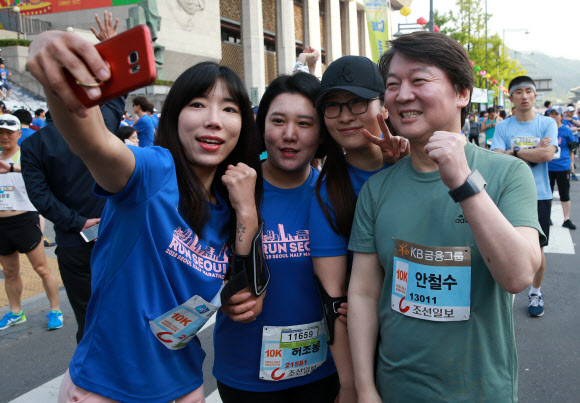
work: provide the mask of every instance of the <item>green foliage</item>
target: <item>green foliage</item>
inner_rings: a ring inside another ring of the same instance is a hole
[[[19,39],[1,39],[0,42],[0,48],[12,46],[20,46],[29,47],[30,43],[32,42],[31,40]]]
[[[171,87],[173,85],[174,81],[168,80],[155,79],[153,85],[167,86]]]
[[[475,66],[479,66],[497,80],[499,87],[503,78],[505,87],[514,77],[526,74],[526,70],[515,60],[511,60],[500,36],[489,32],[486,39],[486,15],[483,8],[485,0],[456,0],[456,8],[448,13],[435,13],[435,22],[440,28],[441,32],[452,37],[464,46]],[[475,73],[476,87],[486,88],[486,79],[478,73]],[[495,89],[490,80],[487,84],[489,89]],[[492,15],[488,13],[487,18],[488,25]],[[496,88],[496,97],[498,92]]]

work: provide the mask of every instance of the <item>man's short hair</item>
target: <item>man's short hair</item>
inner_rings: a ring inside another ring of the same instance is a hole
[[[417,31],[412,33],[403,35],[394,40],[389,41],[390,45],[389,49],[383,54],[378,64],[380,72],[385,80],[393,57],[397,51],[402,53],[414,60],[429,65],[434,66],[444,71],[455,88],[457,93],[464,89],[468,89],[470,99],[474,87],[475,79],[469,56],[464,48],[454,39],[443,34],[429,31]],[[464,122],[470,107],[470,101],[461,111],[461,121]]]
[[[39,116],[46,111],[43,110],[45,109],[38,109],[34,112],[35,114],[35,116]]]
[[[487,112],[490,113],[495,113],[496,111],[497,110],[493,107],[489,107],[488,109],[487,107]]]
[[[518,76],[511,80],[509,84],[508,89],[511,96],[511,89],[517,85],[526,84],[528,83],[533,85],[534,87],[534,91],[535,93],[535,88],[536,86],[534,80],[528,76]]]
[[[145,113],[148,109],[149,103],[146,97],[142,96],[135,96],[137,97],[133,98],[132,104],[135,105],[140,106],[141,110]]]
[[[24,109],[19,109],[12,113],[12,115],[16,116],[22,124],[30,125],[31,124],[33,119],[31,114],[28,110]]]
[[[551,101],[548,100],[544,102],[544,107],[549,108],[551,104]]]

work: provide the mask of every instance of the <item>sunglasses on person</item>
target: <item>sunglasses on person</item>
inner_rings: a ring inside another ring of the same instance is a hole
[[[380,99],[380,96],[375,98],[369,99],[359,97],[352,99],[345,103],[331,102],[324,103],[322,106],[323,113],[326,118],[331,119],[337,118],[341,114],[343,105],[347,107],[350,112],[354,115],[359,115],[364,113],[367,111],[369,102],[372,100]]]
[[[0,125],[15,126],[19,125],[18,124],[16,121],[12,120],[4,120],[0,119]]]

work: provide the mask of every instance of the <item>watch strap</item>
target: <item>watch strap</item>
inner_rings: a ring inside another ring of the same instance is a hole
[[[477,169],[476,169],[469,175],[465,183],[459,187],[448,192],[455,203],[458,203],[477,193],[481,192],[487,184]]]

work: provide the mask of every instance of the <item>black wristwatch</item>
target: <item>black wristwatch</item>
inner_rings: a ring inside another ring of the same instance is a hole
[[[458,203],[468,198],[473,195],[478,193],[482,191],[487,184],[482,176],[476,168],[470,175],[469,175],[465,183],[459,187],[453,190],[449,191],[449,194],[454,201],[454,202]]]
[[[520,149],[521,148],[517,146],[513,148],[513,156],[517,158],[518,158],[517,155],[517,154]]]
[[[10,166],[9,171],[10,172],[14,172],[14,163],[10,162],[12,163],[9,163]]]

